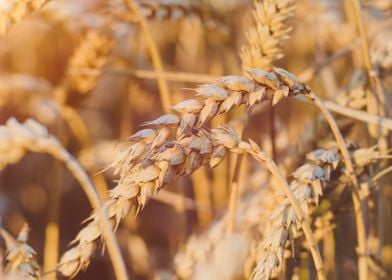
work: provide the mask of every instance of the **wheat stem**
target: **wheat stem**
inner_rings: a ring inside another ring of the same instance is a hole
[[[229,199],[228,212],[226,227],[226,234],[229,235],[233,232],[235,225],[235,219],[236,211],[238,207],[238,202],[240,197],[239,182],[239,177],[240,173],[241,165],[243,161],[243,155],[238,155],[235,161],[235,165],[233,178],[231,182],[231,190]]]
[[[203,167],[202,167],[191,175],[192,184],[196,202],[196,210],[198,219],[201,227],[203,228],[207,226],[211,222],[212,218],[211,204],[210,193],[210,186],[209,188],[210,183],[207,174],[207,170]]]
[[[244,156],[239,154],[234,160],[234,166],[233,177],[231,181],[231,187],[229,200],[228,211],[226,226],[226,234],[229,235],[233,232],[235,225],[235,218],[237,210],[240,197],[239,181],[242,162],[243,164]],[[240,131],[239,134],[239,138],[242,138],[245,132],[246,127],[248,123],[249,117],[249,113],[245,111],[244,115],[244,119],[241,123]]]

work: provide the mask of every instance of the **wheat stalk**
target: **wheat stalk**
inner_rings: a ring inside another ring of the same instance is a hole
[[[49,134],[46,128],[33,120],[29,119],[22,124],[12,117],[7,121],[6,125],[0,126],[0,154],[2,155],[0,163],[1,170],[5,165],[15,163],[19,161],[27,151],[48,153],[58,160],[62,161],[78,181],[86,194],[95,212],[100,218],[101,227],[100,232],[105,240],[116,274],[119,279],[127,279],[125,267],[118,245],[109,222],[105,214],[101,209],[101,201],[95,189],[88,176],[75,158],[66,151],[57,139]],[[86,255],[91,252],[91,247],[79,247],[84,250],[79,253]],[[89,238],[95,233],[91,231],[85,234],[89,234]],[[64,265],[63,269],[67,269]]]
[[[16,0],[12,2],[14,3],[8,5],[8,9],[4,10],[0,10],[0,35],[5,35],[12,26],[16,24],[22,20],[27,16],[41,9],[49,0]]]
[[[5,268],[4,275],[0,275],[4,279],[20,279],[33,280],[40,279],[40,268],[36,260],[36,251],[27,243],[28,239],[28,235],[29,229],[26,223],[20,231],[16,240],[7,231],[0,227],[0,235],[4,238],[7,252],[6,257],[6,264]]]

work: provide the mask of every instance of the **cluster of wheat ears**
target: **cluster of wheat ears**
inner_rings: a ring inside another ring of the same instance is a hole
[[[0,131],[0,279],[50,279],[79,277],[127,279],[387,279],[392,273],[391,216],[390,151],[392,123],[392,42],[391,1],[375,0],[314,1],[310,0],[201,1],[181,0],[91,0],[87,1],[39,0],[4,0],[0,4],[0,117],[3,122]],[[85,198],[78,195],[83,191],[90,204],[91,213],[76,230],[85,215]],[[95,262],[105,263],[105,276],[94,266]],[[155,201],[147,212],[149,200]]]

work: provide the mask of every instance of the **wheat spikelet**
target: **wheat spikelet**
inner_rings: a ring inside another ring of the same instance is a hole
[[[282,41],[288,38],[288,34],[292,29],[283,22],[291,16],[294,9],[294,1],[290,0],[264,0],[259,2],[255,2],[255,9],[253,12],[254,23],[253,24],[246,33],[246,44],[241,48],[241,52],[240,54],[244,69],[255,67],[265,69],[270,69],[273,61],[282,58],[283,54],[280,45]]]
[[[0,275],[4,279],[21,279],[31,280],[40,279],[40,268],[36,260],[36,253],[34,249],[27,244],[29,227],[25,224],[18,235],[16,240],[6,231],[0,227],[0,235],[4,238],[6,245],[7,254],[6,255],[6,264],[5,268],[4,275]]]
[[[46,4],[49,0],[16,0],[11,3],[5,3],[1,5],[9,5],[4,9],[0,10],[0,35],[4,35],[12,26],[12,25],[16,24],[22,20],[28,15],[37,11]]]

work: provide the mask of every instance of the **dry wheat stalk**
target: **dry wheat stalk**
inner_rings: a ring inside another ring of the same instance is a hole
[[[255,1],[255,9],[253,12],[253,24],[246,33],[246,44],[241,49],[241,53],[240,53],[244,69],[252,68],[255,67],[265,69],[270,69],[273,61],[282,58],[283,54],[280,46],[283,40],[288,39],[288,33],[293,29],[285,24],[285,20],[292,16],[292,12],[295,7],[295,1],[291,0],[265,0],[261,1]]]
[[[18,162],[27,151],[48,153],[58,160],[62,161],[78,181],[86,194],[95,212],[100,218],[100,233],[104,238],[115,270],[116,276],[120,279],[127,279],[125,268],[118,245],[108,220],[101,208],[101,202],[95,188],[91,182],[88,176],[73,156],[69,154],[57,139],[48,133],[47,128],[33,120],[29,119],[22,124],[12,117],[7,121],[6,125],[0,126],[0,153],[2,156],[0,162],[0,170],[6,165]],[[93,248],[87,246],[79,253],[84,256],[89,255]],[[84,232],[87,234],[95,234],[91,232]]]
[[[306,94],[310,91],[305,84],[299,83],[293,75],[281,69],[276,69],[271,72],[254,69],[248,71],[250,77],[228,76],[221,79],[214,84],[203,85],[196,89],[197,95],[205,98],[204,102],[194,99],[185,100],[171,108],[181,114],[167,114],[143,125],[153,127],[142,130],[128,138],[130,147],[122,151],[114,161],[112,166],[116,168],[115,173],[120,173],[121,178],[117,186],[111,192],[108,201],[104,204],[108,215],[118,225],[121,219],[129,213],[131,207],[143,208],[149,198],[157,191],[167,183],[175,181],[178,177],[191,174],[202,165],[209,163],[213,167],[220,163],[226,153],[226,148],[207,139],[205,131],[198,129],[204,124],[215,116],[242,104],[250,106],[265,100],[273,100],[274,105],[286,96],[293,96],[301,93]],[[88,264],[89,260],[81,259],[78,246],[84,246],[86,237],[84,232],[96,231],[94,238],[88,237],[92,244],[100,238],[99,223],[99,218],[94,214],[89,222],[74,241],[78,245],[66,253],[60,262],[59,269],[66,275],[73,275]],[[62,269],[63,265],[71,262],[75,264],[74,270]],[[227,139],[231,144],[235,146],[236,142],[231,139]],[[222,138],[226,135],[221,133]]]
[[[0,10],[0,35],[4,35],[13,25],[21,21],[25,17],[30,14],[35,12],[42,8],[49,0],[14,0],[7,3],[2,3],[0,7],[1,9],[3,5],[7,7]]]
[[[27,243],[28,237],[29,227],[25,224],[20,231],[16,240],[4,229],[0,228],[0,235],[4,238],[7,252],[6,257],[6,264],[5,268],[4,275],[0,275],[3,279],[21,279],[31,280],[40,279],[40,268],[36,260],[36,253],[34,249]]]

